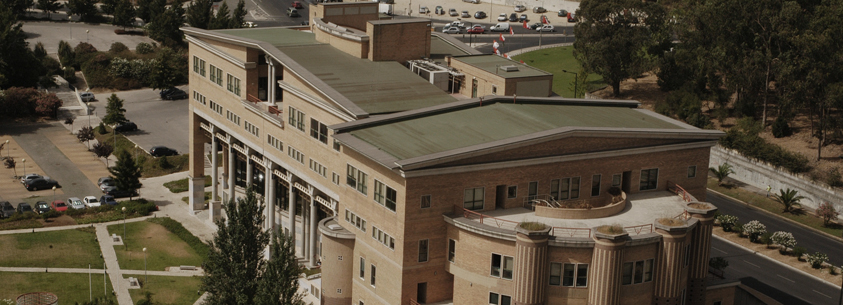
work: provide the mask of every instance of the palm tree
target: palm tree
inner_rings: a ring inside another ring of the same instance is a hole
[[[773,196],[774,200],[784,205],[784,212],[790,212],[793,207],[797,206],[801,207],[800,201],[806,197],[796,195],[799,193],[795,190],[788,189],[786,190],[780,189],[780,194],[774,194]]]
[[[722,163],[718,168],[710,167],[710,171],[714,174],[718,181],[718,185],[723,185],[723,180],[731,174],[735,173],[732,169],[731,165],[727,163]]]

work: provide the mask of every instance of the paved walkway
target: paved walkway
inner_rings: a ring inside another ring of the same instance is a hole
[[[96,234],[106,266],[109,271],[109,277],[117,298],[118,304],[123,305],[129,305],[133,304],[131,297],[129,293],[126,281],[123,280],[113,243],[108,241],[112,240],[109,235],[105,224],[100,224],[96,226]]]

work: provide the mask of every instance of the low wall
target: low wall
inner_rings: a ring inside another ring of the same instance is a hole
[[[627,201],[625,193],[622,193],[622,200],[617,203],[602,207],[587,209],[558,208],[535,205],[535,215],[541,217],[545,217],[559,219],[590,219],[608,217],[621,212],[625,208]]]
[[[822,183],[813,182],[805,175],[791,174],[782,169],[777,169],[768,163],[751,159],[741,155],[737,151],[724,148],[718,145],[711,148],[710,161],[710,167],[717,167],[724,163],[730,164],[735,173],[730,175],[729,177],[759,188],[766,190],[767,186],[771,186],[771,193],[778,193],[780,189],[789,189],[798,190],[798,195],[806,197],[801,202],[803,206],[815,209],[823,202],[827,201],[833,203],[843,202],[843,193]]]

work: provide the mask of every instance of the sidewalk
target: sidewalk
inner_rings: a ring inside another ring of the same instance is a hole
[[[96,226],[96,234],[101,250],[102,255],[107,267],[111,283],[117,298],[118,304],[123,305],[132,305],[133,303],[129,293],[126,281],[123,280],[116,254],[112,243],[105,224],[100,224]]]

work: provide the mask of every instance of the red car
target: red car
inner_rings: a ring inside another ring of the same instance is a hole
[[[51,205],[52,209],[59,212],[63,212],[67,210],[68,208],[64,201],[58,200],[56,200],[51,203]]]
[[[485,29],[483,27],[479,25],[475,25],[475,26],[468,30],[467,29],[467,33],[477,34],[481,34],[485,33]]]
[[[294,1],[293,3],[292,1],[291,7],[298,9],[302,9],[303,7],[303,5],[298,1]]]

